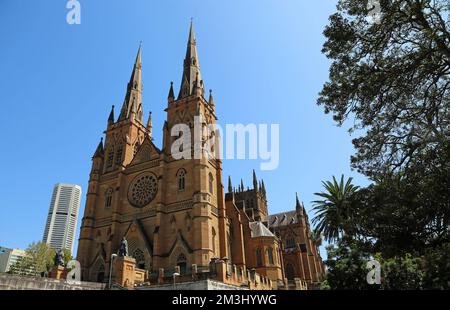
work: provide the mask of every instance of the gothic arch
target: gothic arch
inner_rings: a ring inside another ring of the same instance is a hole
[[[175,265],[180,267],[180,274],[186,274],[187,270],[187,258],[185,254],[184,253],[180,253],[177,257],[176,263],[177,264]]]
[[[295,265],[293,263],[289,262],[287,262],[285,266],[285,274],[287,279],[290,280],[294,280],[296,272],[295,271]]]
[[[105,204],[104,204],[107,209],[111,208],[112,204],[113,196],[113,192],[114,192],[113,188],[109,187],[105,192]]]
[[[136,248],[131,254],[131,255],[136,261],[136,267],[140,269],[148,269],[148,263],[143,251],[139,248]]]
[[[257,267],[263,266],[263,252],[261,248],[257,248],[256,251],[256,263]]]
[[[113,144],[110,143],[105,149],[107,150],[106,153],[106,160],[105,164],[107,168],[112,167],[112,166],[114,162],[114,152],[115,148]]]
[[[126,232],[125,236],[128,242],[128,247],[129,255],[136,258],[138,268],[140,268],[139,264],[146,267],[141,269],[151,270],[152,264],[152,246],[149,240],[147,235],[138,220],[137,220],[131,223]],[[137,257],[133,256],[137,254]]]
[[[176,265],[178,256],[182,253],[186,256],[187,260],[187,263],[189,266],[190,258],[189,256],[193,251],[187,242],[182,235],[181,231],[178,231],[178,232],[171,248],[168,252],[167,255],[169,258],[169,262],[170,268],[172,268]]]
[[[291,249],[296,248],[296,244],[295,237],[292,233],[289,233],[285,235],[285,241],[284,239],[285,248],[287,249]]]
[[[181,246],[177,246],[174,250],[170,256],[169,260],[170,264],[170,269],[174,268],[176,266],[185,267],[185,273],[188,265],[189,267],[189,257],[186,253],[188,252]],[[179,264],[182,262],[183,266]]]
[[[183,168],[182,168],[178,170],[176,174],[177,177],[178,191],[183,191],[185,190],[186,180],[186,174],[187,174],[185,169]]]
[[[266,253],[267,251],[268,262],[271,266],[272,265],[275,263],[274,255],[274,252],[272,247],[268,247],[270,248],[267,248]]]
[[[106,274],[105,271],[105,262],[102,257],[98,256],[97,257],[95,261],[90,269],[90,275],[89,277],[91,281],[98,282],[104,282]]]

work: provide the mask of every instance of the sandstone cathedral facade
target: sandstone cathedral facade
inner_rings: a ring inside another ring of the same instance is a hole
[[[172,83],[168,95],[167,116],[163,129],[163,144],[160,149],[152,141],[152,114],[144,124],[142,101],[142,73],[141,48],[139,48],[123,104],[116,119],[113,107],[108,119],[104,142],[100,142],[93,157],[78,247],[77,258],[82,267],[82,280],[102,282],[108,279],[112,255],[118,251],[122,238],[126,237],[130,256],[136,260],[136,268],[144,270],[149,278],[154,277],[158,270],[170,271],[177,267],[181,274],[192,273],[191,266],[195,265],[198,270],[207,272],[214,260],[225,260],[240,270],[252,270],[269,279],[279,288],[286,286],[287,280],[302,279],[311,287],[319,285],[324,270],[318,247],[318,241],[313,238],[304,206],[297,199],[294,211],[269,216],[265,184],[258,180],[253,170],[253,188],[245,188],[242,182],[236,189],[228,178],[228,193],[224,192],[221,159],[205,155],[199,159],[175,159],[171,154],[171,145],[178,137],[171,136],[171,127],[181,123],[193,127],[194,116],[201,116],[204,125],[214,125],[217,119],[212,93],[206,100],[204,85],[201,74],[194,31],[191,23],[180,89],[176,97]]]

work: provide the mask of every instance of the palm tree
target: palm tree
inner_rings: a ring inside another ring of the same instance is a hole
[[[352,178],[350,178],[344,183],[344,175],[342,175],[339,184],[333,175],[333,182],[329,181],[323,182],[322,183],[326,190],[325,192],[315,193],[315,195],[324,198],[323,200],[319,200],[313,201],[315,216],[312,220],[312,222],[315,226],[315,230],[320,233],[323,233],[325,240],[331,242],[340,239],[341,236],[346,234],[350,231],[351,221],[351,213],[349,199],[358,189],[358,187],[352,184]]]

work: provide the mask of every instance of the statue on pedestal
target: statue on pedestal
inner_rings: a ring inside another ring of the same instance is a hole
[[[56,252],[55,256],[54,261],[55,266],[64,266],[64,251],[61,249],[60,249]]]
[[[126,239],[125,236],[122,239],[119,249],[118,255],[122,257],[128,256],[128,244]]]

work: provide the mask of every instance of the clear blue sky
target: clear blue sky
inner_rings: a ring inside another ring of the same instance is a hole
[[[161,145],[161,130],[165,116],[166,101],[170,80],[174,81],[177,93],[180,80],[190,18],[194,18],[202,74],[206,87],[214,90],[217,114],[221,123],[280,123],[280,166],[275,171],[259,171],[259,160],[224,161],[224,176],[232,175],[235,185],[242,176],[246,185],[251,185],[251,171],[255,167],[258,177],[264,178],[268,193],[269,209],[273,213],[294,209],[296,191],[309,210],[315,193],[322,190],[321,181],[342,174],[355,177],[355,184],[364,185],[368,183],[364,177],[350,170],[349,157],[354,152],[347,129],[337,127],[316,103],[317,95],[328,76],[329,61],[320,53],[324,39],[322,32],[335,8],[335,1],[266,0],[200,1],[185,0],[155,1],[141,0],[131,1],[79,0],[82,6],[81,25],[67,25],[65,0],[51,1],[0,0],[0,87],[2,114],[0,129],[3,144],[0,159],[2,170],[0,181],[0,246],[24,248],[31,242],[42,238],[53,186],[56,182],[79,183],[84,190],[80,220],[84,209],[84,197],[91,165],[91,157],[105,128],[111,105],[121,106],[139,42],[143,41],[144,112],[153,111],[154,134],[157,145]]]

